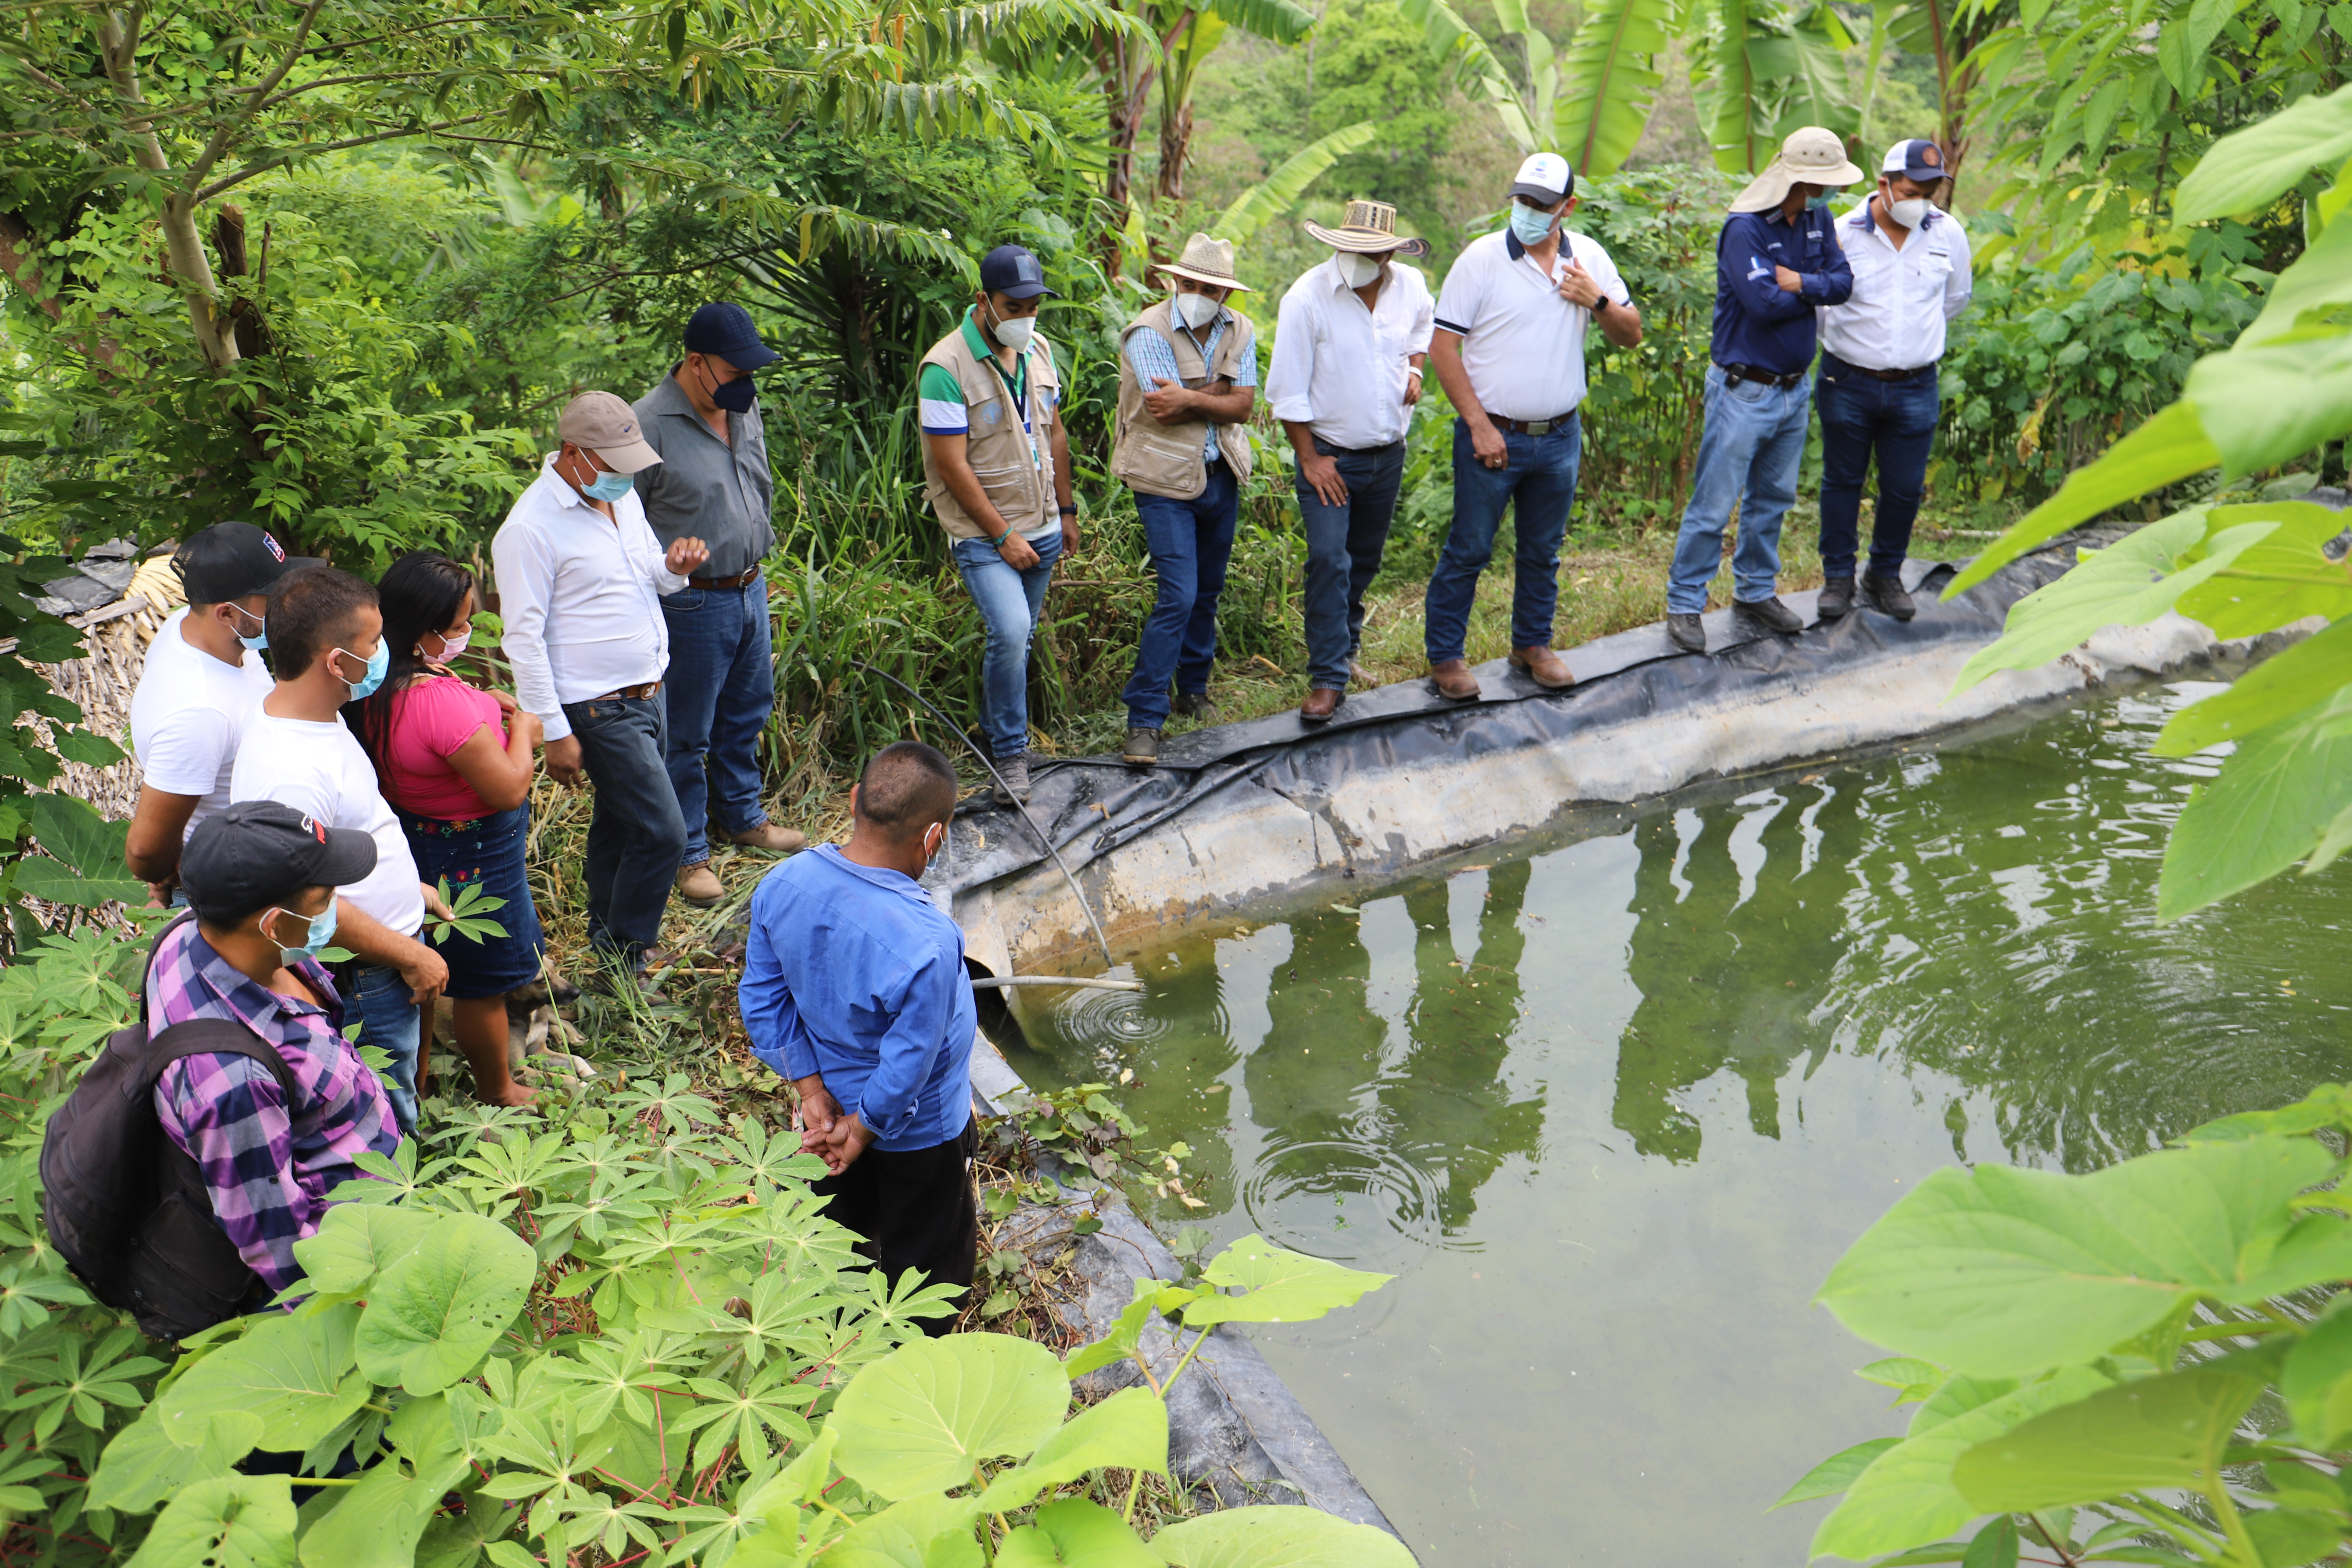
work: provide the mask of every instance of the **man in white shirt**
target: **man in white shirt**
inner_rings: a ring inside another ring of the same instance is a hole
[[[341,707],[373,693],[388,669],[389,656],[374,587],[332,567],[319,564],[280,577],[268,596],[267,620],[274,686],[249,718],[232,778],[231,801],[273,800],[328,828],[366,832],[378,847],[374,868],[362,882],[338,888],[331,942],[355,955],[359,964],[346,996],[361,1026],[360,1045],[382,1049],[390,1060],[381,1077],[403,1132],[415,1131],[421,1014],[447,983],[447,964],[419,936],[427,907],[446,913],[436,892],[422,884],[403,827],[381,794],[374,767],[341,717]]]
[[[246,721],[272,685],[264,656],[267,591],[282,574],[315,561],[289,558],[273,536],[247,521],[216,523],[189,538],[173,558],[191,602],[166,620],[148,651],[131,704],[131,742],[141,770],[141,792],[126,837],[125,863],[149,884],[158,903],[179,902],[177,868],[181,847],[200,821],[229,805],[232,773]]]
[[[1815,396],[1823,435],[1821,545],[1825,582],[1818,605],[1824,620],[1848,614],[1854,598],[1861,491],[1874,453],[1879,484],[1864,598],[1885,614],[1908,621],[1916,608],[1899,576],[1921,497],[1938,412],[1937,363],[1945,348],[1948,322],[1967,308],[1972,294],[1970,243],[1958,221],[1930,200],[1946,177],[1946,161],[1935,142],[1916,139],[1896,143],[1885,156],[1876,194],[1836,224],[1834,231],[1853,274],[1853,289],[1845,302],[1819,310],[1822,353]]]
[[[1517,565],[1509,661],[1543,688],[1565,688],[1574,679],[1549,645],[1557,598],[1558,554],[1575,493],[1580,454],[1580,405],[1586,393],[1585,333],[1596,324],[1610,344],[1631,348],[1642,340],[1641,318],[1605,248],[1562,226],[1575,205],[1573,172],[1558,153],[1538,153],[1525,160],[1509,191],[1507,228],[1471,242],[1450,269],[1436,303],[1430,360],[1456,413],[1454,447],[1455,506],[1447,538],[1425,595],[1425,641],[1433,681],[1442,695],[1459,701],[1479,698],[1480,685],[1465,662],[1467,625],[1478,577],[1488,563],[1502,512],[1516,500]]]
[[[1392,205],[1351,200],[1339,230],[1307,224],[1309,234],[1337,253],[1297,279],[1281,300],[1267,389],[1273,413],[1283,422],[1297,458],[1295,482],[1307,543],[1304,606],[1311,688],[1299,713],[1305,723],[1327,722],[1342,700],[1351,678],[1371,682],[1355,661],[1364,617],[1363,596],[1379,570],[1400,489],[1411,408],[1418,400],[1433,328],[1433,302],[1421,273],[1395,258],[1428,255],[1425,241],[1396,237]]]
[[[688,832],[666,762],[667,726],[663,680],[668,663],[668,634],[659,597],[679,591],[709,554],[699,537],[679,537],[665,550],[648,524],[630,476],[663,461],[644,438],[634,409],[614,394],[593,391],[575,397],[558,419],[561,446],[518,500],[492,542],[507,654],[514,672],[518,700],[545,725],[547,771],[560,784],[575,788],[585,773],[596,790],[585,855],[588,929],[592,944],[638,976],[663,961],[656,943]]]

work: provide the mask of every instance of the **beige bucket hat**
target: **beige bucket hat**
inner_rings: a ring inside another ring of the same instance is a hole
[[[1834,132],[1820,127],[1802,127],[1787,136],[1778,155],[1729,205],[1732,213],[1759,213],[1775,208],[1785,199],[1792,184],[1801,183],[1839,187],[1865,180],[1864,173],[1848,160],[1843,141]]]
[[[1178,260],[1154,264],[1155,270],[1236,291],[1248,291],[1247,286],[1241,283],[1235,274],[1235,246],[1232,241],[1214,239],[1205,233],[1194,233],[1189,238]]]
[[[1369,200],[1351,200],[1347,204],[1341,226],[1330,230],[1310,221],[1303,226],[1311,237],[1343,253],[1380,255],[1392,251],[1402,257],[1419,258],[1430,254],[1426,241],[1416,237],[1399,239],[1395,233],[1396,208],[1390,205]]]

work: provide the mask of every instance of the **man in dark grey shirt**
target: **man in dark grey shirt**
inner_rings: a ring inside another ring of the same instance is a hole
[[[718,903],[725,889],[709,864],[711,824],[726,841],[778,853],[803,848],[805,836],[767,820],[754,747],[774,703],[768,590],[760,565],[773,545],[772,484],[751,373],[779,357],[761,342],[747,310],[730,301],[700,306],[686,327],[684,360],[635,406],[645,440],[662,456],[660,464],[635,476],[647,522],[664,544],[681,537],[700,538],[709,552],[703,572],[661,602],[669,634],[667,764],[688,833],[676,886],[686,901],[706,907]]]

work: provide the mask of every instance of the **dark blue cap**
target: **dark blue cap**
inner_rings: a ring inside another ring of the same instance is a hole
[[[1902,174],[1916,184],[1930,184],[1946,179],[1950,174],[1937,142],[1925,139],[1910,139],[1897,143],[1889,149],[1882,163],[1881,174],[1886,175]]]
[[[782,356],[762,342],[748,310],[732,301],[713,301],[697,309],[685,331],[684,344],[686,351],[718,357],[740,371],[755,371]]]
[[[1055,293],[1044,281],[1042,266],[1035,256],[1026,248],[1015,244],[1005,244],[992,250],[981,261],[979,270],[982,289],[1018,301]]]

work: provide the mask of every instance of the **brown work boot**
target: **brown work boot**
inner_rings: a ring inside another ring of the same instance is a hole
[[[1318,688],[1311,690],[1299,710],[1299,716],[1303,722],[1316,724],[1328,721],[1345,699],[1344,691],[1333,689]]]
[[[1563,689],[1575,684],[1575,679],[1557,652],[1548,646],[1514,648],[1508,656],[1508,664],[1527,674],[1540,686],[1552,689]]]
[[[696,907],[708,908],[717,905],[724,896],[723,885],[709,862],[705,861],[679,868],[676,877],[676,886],[678,897]]]
[[[1349,679],[1354,684],[1368,689],[1376,689],[1380,683],[1374,674],[1360,662],[1351,658],[1349,666]]]
[[[722,832],[721,837],[730,844],[777,853],[788,854],[797,852],[807,847],[804,834],[770,821],[747,830]]]
[[[1127,731],[1121,749],[1121,761],[1131,766],[1150,766],[1156,763],[1161,740],[1161,731],[1156,728],[1130,727]]]
[[[1481,695],[1480,684],[1464,659],[1454,658],[1431,664],[1430,679],[1441,695],[1454,700],[1477,700]]]

